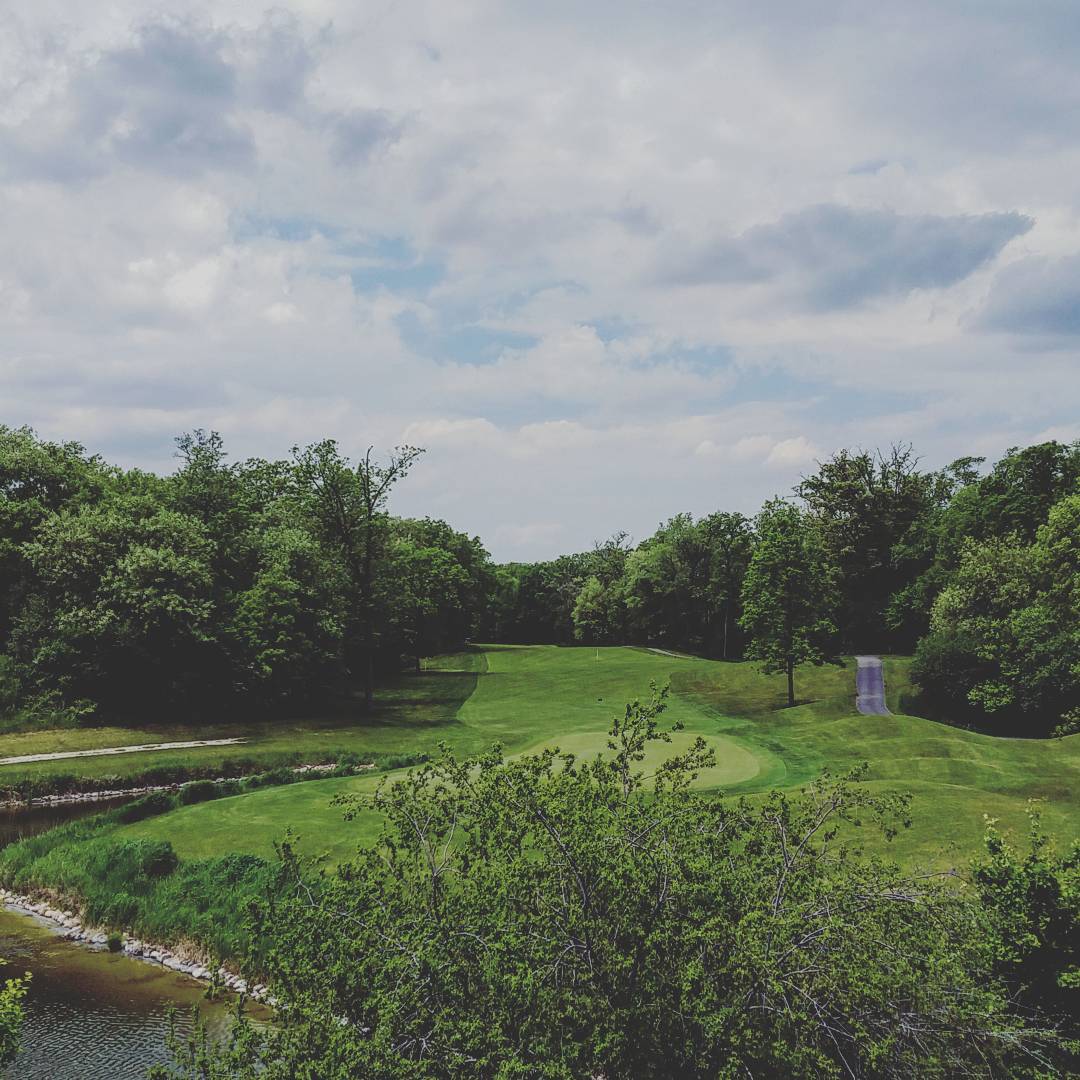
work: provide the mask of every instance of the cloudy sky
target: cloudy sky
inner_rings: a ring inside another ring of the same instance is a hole
[[[541,557],[581,548],[621,527],[642,538],[673,512],[753,508],[839,447],[913,441],[928,466],[1049,437],[1080,437],[1080,9],[1074,0],[907,0],[901,4],[776,0],[655,3],[311,0],[270,9],[259,3],[8,0],[0,27],[0,421],[77,440],[121,463],[170,470],[173,436],[194,426],[221,430],[234,456],[285,456],[291,445],[333,435],[348,452],[409,442],[429,453],[394,501],[397,512],[434,514],[483,537],[498,559]]]

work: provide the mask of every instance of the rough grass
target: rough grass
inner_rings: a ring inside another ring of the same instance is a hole
[[[827,770],[837,775],[868,761],[867,782],[879,790],[911,791],[914,824],[890,845],[868,828],[859,833],[865,849],[936,869],[965,864],[978,850],[988,814],[1009,830],[1024,831],[1029,800],[1037,800],[1049,831],[1066,841],[1080,834],[1080,736],[1050,741],[998,739],[907,716],[863,717],[854,711],[854,664],[799,671],[796,687],[801,704],[787,710],[783,677],[763,677],[754,665],[677,658],[630,648],[571,648],[566,647],[478,647],[477,655],[443,658],[398,692],[410,705],[357,730],[358,746],[430,753],[441,740],[460,754],[475,753],[499,741],[512,754],[557,744],[579,755],[604,750],[606,724],[628,699],[647,694],[650,681],[672,684],[668,721],[680,720],[688,735],[704,734],[717,751],[718,767],[699,779],[700,788],[754,797],[774,787],[797,788]],[[378,819],[368,813],[347,824],[330,799],[341,792],[367,793],[379,782],[373,777],[359,777],[249,794],[183,809],[123,829],[126,836],[171,840],[181,859],[204,858],[231,850],[271,855],[274,841],[291,828],[308,854],[337,862],[378,834]],[[474,687],[455,708],[424,709],[421,690],[439,669],[445,679]],[[894,709],[906,684],[906,660],[892,657],[886,663],[888,700]]]

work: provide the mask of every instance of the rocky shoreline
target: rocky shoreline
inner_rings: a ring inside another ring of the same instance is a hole
[[[170,946],[144,941],[128,935],[121,935],[121,951],[132,958],[159,965],[202,982],[215,985],[270,1007],[276,1007],[276,1002],[264,984],[250,982],[237,973],[223,966],[213,970],[204,952],[194,943]],[[46,900],[22,894],[0,887],[0,904],[18,913],[43,919],[64,938],[96,948],[108,947],[111,935],[105,929],[85,925],[79,915]],[[129,799],[157,792],[178,792],[182,784],[169,784],[52,795],[29,800],[10,800],[0,804],[0,808],[10,809]],[[324,773],[338,768],[337,763],[299,765],[293,771],[297,773]],[[375,763],[354,766],[355,772],[375,769]],[[219,777],[213,783],[225,783],[231,778]]]
[[[9,810],[45,806],[53,806],[80,803],[95,802],[137,797],[156,792],[174,792],[179,790],[180,784],[168,784],[166,785],[144,786],[132,788],[98,790],[41,796],[29,799],[10,799],[0,802],[0,808]]]
[[[144,941],[125,935],[122,940],[122,952],[136,959],[157,964],[205,983],[215,982],[221,987],[271,1007],[277,1005],[267,987],[260,983],[250,983],[238,974],[221,965],[215,973],[208,965],[205,956],[194,946],[172,948]],[[9,909],[22,914],[33,915],[52,923],[60,934],[67,939],[96,947],[107,946],[110,935],[105,930],[85,926],[78,915],[47,902],[0,888],[0,902]]]
[[[10,799],[0,802],[0,809],[22,809],[39,806],[53,806],[93,802],[105,802],[122,798],[134,798],[157,792],[177,793],[184,783],[169,784],[47,795],[29,799]],[[330,772],[337,768],[337,763],[323,763],[297,766],[292,770],[296,773]],[[244,780],[246,776],[234,777],[219,777],[212,779],[212,783],[224,783],[234,780]],[[353,766],[357,772],[375,769],[374,762]]]

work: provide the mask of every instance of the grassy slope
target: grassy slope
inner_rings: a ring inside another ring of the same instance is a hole
[[[675,658],[635,649],[581,649],[546,647],[494,647],[484,651],[485,669],[478,677],[458,675],[476,687],[458,708],[428,712],[418,705],[355,731],[358,749],[431,750],[439,739],[466,755],[500,741],[511,754],[558,743],[580,755],[603,749],[608,718],[630,698],[647,694],[649,681],[672,682],[669,719],[682,721],[688,734],[705,734],[717,749],[718,765],[698,786],[754,795],[774,787],[797,788],[826,767],[836,774],[867,760],[870,784],[913,792],[914,827],[892,844],[893,853],[905,862],[945,866],[964,862],[978,848],[986,813],[1014,829],[1022,829],[1028,799],[1042,799],[1046,824],[1064,840],[1080,834],[1080,735],[1056,742],[994,739],[907,716],[863,718],[853,711],[854,666],[801,671],[796,690],[806,704],[783,710],[783,679],[762,677],[752,665]],[[373,814],[346,825],[329,801],[335,793],[371,791],[377,780],[362,777],[281,788],[190,807],[125,828],[130,834],[169,838],[182,858],[198,858],[233,849],[268,854],[287,826],[294,828],[307,852],[337,860],[376,835],[378,823]],[[894,708],[907,674],[904,660],[887,660],[888,697]],[[449,670],[467,665],[469,658],[457,657],[443,661]],[[865,846],[878,851],[883,843],[866,830]],[[437,678],[453,680],[452,670]]]

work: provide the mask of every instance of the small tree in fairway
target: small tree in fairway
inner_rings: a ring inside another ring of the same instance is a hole
[[[831,618],[835,603],[834,576],[815,528],[805,515],[788,502],[778,499],[767,502],[755,521],[756,541],[743,585],[741,626],[752,639],[746,651],[747,658],[761,661],[762,669],[766,674],[784,672],[787,677],[788,706],[795,705],[794,670],[799,663],[821,664],[828,660],[836,630]]]

